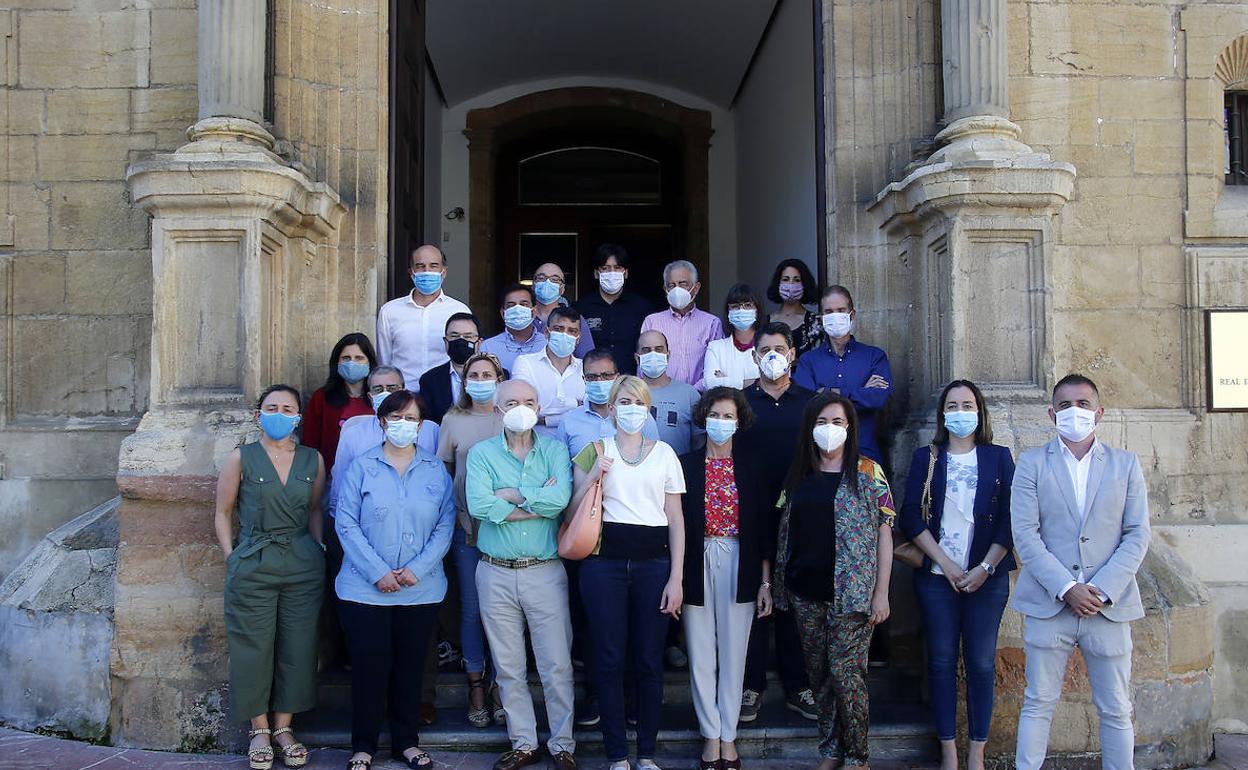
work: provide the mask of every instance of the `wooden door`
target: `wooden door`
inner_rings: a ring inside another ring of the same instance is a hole
[[[390,91],[388,189],[390,222],[388,244],[389,269],[388,296],[395,297],[412,290],[408,268],[411,251],[424,242],[424,152],[425,66],[425,0],[390,0]]]

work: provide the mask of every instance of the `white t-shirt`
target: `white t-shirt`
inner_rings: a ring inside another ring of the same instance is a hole
[[[974,528],[974,503],[977,485],[978,470],[976,450],[960,455],[948,453],[946,484],[940,531],[939,544],[952,561],[965,570],[968,566],[969,554]],[[932,574],[944,574],[938,565],[932,564]]]
[[[759,376],[759,369],[753,358],[753,347],[743,352],[737,348],[731,336],[713,341],[708,345],[704,360],[704,371],[699,390],[705,391],[713,387],[723,385],[739,389],[743,389],[745,381],[756,380]],[[722,376],[715,376],[716,371],[722,372]]]
[[[643,460],[638,465],[630,465],[623,460],[613,437],[603,438],[604,454],[614,460],[603,481],[603,522],[649,526],[667,526],[668,522],[664,506],[666,494],[683,494],[686,490],[682,469],[675,451],[663,441],[657,441]]]

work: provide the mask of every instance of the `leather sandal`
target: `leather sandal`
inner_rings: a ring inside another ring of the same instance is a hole
[[[271,745],[252,749],[250,747],[247,754],[250,770],[271,770],[274,758],[274,753]],[[249,740],[259,735],[263,735],[272,736],[272,731],[268,728],[262,728],[247,731]]]
[[[484,674],[475,679],[469,677],[468,681],[469,687],[469,708],[467,714],[467,719],[472,726],[478,728],[488,727],[492,721],[492,711],[488,706],[488,694]],[[477,692],[484,693],[483,700],[487,701],[487,705],[480,708],[472,708],[472,695]]]
[[[427,770],[433,767],[433,761],[431,756],[425,751],[415,747],[417,752],[410,758],[405,757],[402,753],[398,754],[396,758],[403,762],[410,768],[414,770]]]
[[[287,768],[302,768],[307,764],[309,757],[309,752],[306,746],[296,740],[284,746],[278,745],[283,763]],[[293,729],[288,726],[273,731],[272,735],[275,740],[278,735],[287,733],[294,739]]]

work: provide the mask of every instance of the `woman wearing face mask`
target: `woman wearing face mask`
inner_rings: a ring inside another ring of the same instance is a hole
[[[780,305],[778,310],[770,314],[768,321],[784,323],[791,330],[794,342],[794,349],[798,356],[816,347],[821,339],[822,325],[818,314],[805,307],[818,300],[818,285],[810,270],[801,259],[785,259],[777,265],[766,293],[767,299]]]
[[[700,390],[723,386],[741,389],[753,384],[760,374],[753,354],[755,332],[757,328],[761,302],[748,284],[738,283],[729,290],[725,302],[724,316],[722,320],[725,337],[712,341],[707,347],[703,365],[703,381],[697,384]]]
[[[313,708],[316,698],[317,628],[324,583],[324,561],[320,504],[325,475],[323,461],[315,449],[297,443],[292,433],[300,423],[300,394],[288,385],[272,385],[258,399],[256,416],[261,432],[260,439],[231,452],[217,482],[214,527],[227,564],[224,595],[224,611],[229,651],[231,713],[248,716],[251,724],[248,758],[253,770],[267,770],[273,765],[275,743],[285,766],[295,768],[307,764],[308,752],[291,731],[292,715]],[[236,507],[240,526],[237,543],[233,533],[233,517]]]
[[[741,709],[746,655],[752,621],[771,614],[770,563],[775,546],[772,514],[755,471],[761,460],[734,443],[735,434],[752,426],[755,417],[741,390],[716,386],[704,394],[694,410],[695,423],[707,432],[707,447],[680,457],[687,492],[684,498],[685,547],[684,572],[685,603],[684,620],[695,709],[704,743],[699,770],[737,769],[742,766],[734,743]]]
[[[368,375],[377,364],[377,357],[370,339],[364,334],[356,332],[344,336],[334,345],[329,361],[328,375],[324,385],[312,394],[303,415],[301,443],[320,451],[327,469],[333,468],[341,427],[346,420],[357,415],[370,415],[373,410],[367,392],[366,382]]]
[[[969,744],[968,770],[983,770],[985,747],[992,719],[998,630],[1009,594],[1009,571],[1013,570],[1010,500],[1014,463],[1008,448],[993,444],[990,420],[980,389],[967,380],[955,380],[945,387],[938,402],[936,434],[930,446],[918,448],[912,458],[905,501],[900,513],[900,529],[925,554],[924,565],[914,573],[915,591],[923,618],[931,696],[942,753],[942,770],[957,770],[958,758],[955,740],[958,656],[960,648],[966,673]]]
[[[383,715],[388,712],[391,725],[391,744],[394,757],[414,768],[432,768],[432,758],[419,748],[421,688],[426,649],[438,607],[448,587],[441,563],[450,546],[455,517],[453,481],[437,457],[415,447],[422,423],[417,395],[405,390],[388,395],[377,410],[385,441],[355,460],[348,469],[339,492],[336,526],[346,557],[335,586],[352,660],[352,755],[348,763],[349,770],[368,770],[376,753]]]
[[[662,693],[663,653],[669,617],[679,618],[683,599],[684,526],[680,499],[686,488],[680,463],[674,451],[664,442],[644,438],[641,433],[649,415],[650,393],[643,382],[635,376],[619,376],[609,397],[617,434],[587,446],[574,459],[574,491],[570,509],[575,511],[595,480],[602,480],[602,533],[598,549],[580,565],[581,595],[595,599],[585,604],[596,657],[597,691],[604,742],[611,770],[625,770],[629,767],[624,704],[624,675],[630,658],[636,690],[638,767],[654,768]]]
[[[773,587],[776,608],[794,610],[810,682],[817,705],[821,760],[817,770],[834,770],[838,765],[861,766],[868,764],[868,693],[866,683],[868,653],[873,628],[889,616],[888,590],[892,563],[892,527],[895,515],[891,492],[880,465],[858,453],[857,417],[852,402],[839,395],[825,392],[811,399],[804,412],[794,459],[783,491]]]
[[[495,408],[495,394],[498,383],[506,379],[506,374],[497,358],[484,352],[470,357],[464,365],[464,388],[458,403],[445,416],[442,423],[437,454],[454,478],[457,525],[453,534],[452,548],[461,603],[460,634],[463,658],[469,686],[468,721],[477,728],[487,727],[501,709],[501,700],[492,707],[487,706],[485,671],[485,637],[480,615],[475,575],[481,555],[476,546],[477,524],[469,514],[466,499],[467,454],[470,449],[480,441],[500,434],[503,428],[502,416]]]

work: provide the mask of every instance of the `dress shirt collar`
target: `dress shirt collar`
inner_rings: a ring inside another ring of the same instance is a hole
[[[1095,437],[1087,452],[1081,460],[1075,457],[1073,453],[1069,448],[1064,440],[1059,437],[1058,440],[1061,450],[1063,459],[1076,464],[1081,464],[1089,461],[1098,448],[1099,440]]]
[[[568,366],[561,373],[556,367],[552,360],[548,349],[543,349],[539,358],[541,363],[547,367],[558,376],[565,377],[572,373],[579,373],[582,367],[581,360],[573,356],[570,357]]]
[[[852,333],[845,347],[844,352],[838,356],[843,358],[850,355],[853,350],[856,346],[856,338]],[[825,334],[824,335],[825,341],[828,351],[834,355],[838,355],[833,345],[832,339]]]
[[[700,309],[695,304],[688,312],[683,314],[675,310],[668,306],[667,311],[674,320],[681,320],[692,319],[699,313]]]
[[[413,288],[406,296],[406,303],[421,310],[425,310],[434,305],[445,301],[447,298],[444,292],[440,289],[428,306],[422,306],[417,303],[414,298],[416,290]]]

